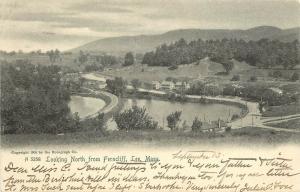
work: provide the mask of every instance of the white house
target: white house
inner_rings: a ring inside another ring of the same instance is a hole
[[[181,81],[175,83],[175,89],[177,90],[181,90],[181,89],[185,90],[190,88],[190,84],[186,82],[179,82]]]
[[[161,89],[172,90],[175,88],[175,84],[173,82],[169,81],[163,81],[160,86]]]
[[[157,90],[161,88],[160,83],[159,81],[152,81],[151,83],[152,89],[153,89]]]
[[[272,87],[268,89],[279,95],[282,95],[283,93],[284,92],[280,89],[278,88]]]

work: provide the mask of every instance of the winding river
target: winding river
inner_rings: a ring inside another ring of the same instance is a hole
[[[92,115],[96,113],[100,110],[105,106],[105,102],[102,99],[90,97],[75,96],[71,96],[71,101],[69,102],[69,106],[71,113],[79,112],[78,113],[78,114],[80,118],[84,118],[88,116]]]
[[[231,120],[232,115],[236,114],[241,115],[242,109],[234,105],[228,105],[216,103],[202,104],[204,103],[183,103],[160,100],[152,99],[154,100],[136,99],[124,99],[124,105],[122,110],[128,109],[135,105],[141,107],[145,107],[150,116],[156,121],[158,122],[161,127],[166,127],[166,117],[171,113],[175,111],[182,111],[181,120],[182,124],[185,120],[187,125],[191,125],[194,118],[197,117],[203,121],[215,121],[221,119],[226,121]],[[69,105],[72,113],[78,112],[80,117],[84,118],[95,113],[100,110],[105,106],[105,102],[99,98],[95,98],[78,96],[72,96]],[[104,82],[105,78],[96,76],[93,74],[86,74],[85,78]],[[111,119],[107,125],[109,129],[115,129],[116,125]]]
[[[238,114],[239,116],[242,111],[238,106],[229,105],[214,103],[206,104],[185,102],[187,103],[173,102],[161,100],[130,99],[126,99],[124,105],[123,110],[130,108],[135,105],[141,107],[145,107],[150,116],[159,123],[160,126],[166,126],[166,117],[171,113],[177,111],[183,111],[181,116],[182,122],[186,121],[187,125],[191,125],[195,117],[197,117],[203,121],[215,121],[219,119],[219,118],[226,121],[231,120],[232,114]]]
[[[166,127],[167,122],[166,117],[171,113],[175,111],[182,111],[181,120],[182,124],[185,120],[187,125],[191,125],[194,118],[197,117],[203,121],[214,121],[219,119],[219,118],[226,121],[231,119],[232,115],[237,113],[239,116],[242,110],[238,107],[230,105],[220,104],[215,103],[215,104],[189,103],[172,102],[160,100],[130,99],[124,99],[124,105],[122,111],[130,108],[135,105],[141,107],[145,107],[150,116],[156,121],[158,122],[161,127]],[[72,96],[69,105],[72,113],[78,112],[80,118],[84,118],[95,113],[100,110],[105,106],[105,102],[103,100],[96,98],[77,96]],[[111,121],[107,123],[109,129],[116,129],[116,124]]]

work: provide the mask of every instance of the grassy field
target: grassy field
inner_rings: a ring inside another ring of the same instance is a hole
[[[81,146],[86,145],[91,145],[104,147],[107,146],[134,146],[145,147],[150,146],[154,147],[177,146],[191,146],[214,145],[236,145],[248,147],[261,145],[262,146],[272,146],[280,144],[293,143],[300,144],[300,133],[278,132],[265,129],[246,127],[246,128],[235,130],[225,133],[220,133],[216,135],[209,133],[176,132],[164,131],[160,130],[154,131],[131,131],[127,132],[125,131],[103,132],[90,132],[70,133],[63,135],[1,135],[1,146],[6,148],[20,146],[24,147],[29,146],[62,145],[77,145]]]
[[[291,104],[278,106],[271,106],[267,107],[267,109],[263,114],[263,116],[268,117],[278,117],[282,116],[291,115],[295,114],[300,113],[300,103],[295,103]]]
[[[9,62],[12,62],[18,60],[27,60],[31,62],[33,64],[49,65],[51,64],[48,55],[27,54],[26,54],[15,54],[17,55],[10,56],[6,55],[6,56],[1,55],[0,60],[5,60]],[[61,59],[59,59],[54,63],[57,65],[71,66],[74,65],[74,59],[78,57],[78,55],[61,55]]]
[[[291,129],[300,130],[300,119],[295,119],[291,120],[275,124],[268,124],[274,127],[277,127]]]
[[[192,79],[196,79],[197,78],[201,79],[208,78],[220,82],[224,83],[229,82],[234,75],[240,75],[240,82],[248,82],[251,76],[256,76],[260,82],[267,82],[276,84],[278,86],[288,84],[290,84],[289,77],[296,71],[300,73],[300,69],[290,70],[284,70],[280,69],[281,73],[283,74],[283,78],[277,78],[269,77],[269,73],[276,70],[270,69],[259,69],[253,66],[251,66],[243,62],[234,61],[234,67],[229,75],[216,75],[221,72],[224,72],[224,68],[221,64],[213,62],[208,59],[204,59],[199,62],[183,65],[179,65],[178,69],[173,70],[169,70],[168,67],[152,66],[137,64],[130,66],[125,67],[119,66],[103,72],[100,74],[111,76],[120,76],[128,80],[138,79],[144,82],[156,81],[160,81],[164,80],[169,77],[180,79],[188,77]]]
[[[154,81],[160,81],[164,80],[168,77],[171,77],[179,79],[185,78],[187,77],[193,79],[197,78],[202,79],[208,77],[214,77],[217,79],[225,79],[230,80],[234,74],[239,74],[241,71],[254,69],[252,67],[244,63],[237,63],[234,68],[231,75],[223,76],[215,75],[220,72],[224,72],[224,68],[221,64],[213,62],[207,59],[202,59],[199,63],[195,63],[183,65],[179,65],[178,69],[173,70],[169,70],[168,67],[152,66],[137,64],[131,66],[115,68],[108,71],[102,72],[103,75],[116,76],[121,76],[127,80],[138,79],[145,82]]]

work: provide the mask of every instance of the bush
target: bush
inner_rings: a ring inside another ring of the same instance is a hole
[[[275,78],[279,78],[283,76],[282,75],[281,71],[277,71],[273,72],[273,75],[271,75]]]
[[[291,77],[291,81],[295,81],[299,80],[299,74],[296,72],[295,71]]]
[[[257,77],[255,76],[251,76],[250,79],[250,81],[255,82],[257,81]]]
[[[231,80],[232,81],[240,81],[240,76],[238,75],[234,75]]]
[[[168,127],[172,130],[174,130],[178,129],[178,123],[182,120],[180,119],[182,111],[181,113],[181,111],[177,111],[175,112],[174,112],[167,116]]]
[[[225,128],[225,132],[230,132],[231,131],[231,127],[230,126]]]
[[[200,120],[199,121],[197,117],[195,117],[195,120],[194,118],[193,123],[191,129],[192,127],[192,131],[197,132],[201,131],[202,123]]]
[[[146,112],[146,108],[142,108],[135,106],[131,107],[133,108],[124,111],[124,112],[116,114],[114,117],[114,119],[116,123],[119,130],[153,130],[158,128],[158,124],[157,122],[152,120],[152,116],[151,118]]]
[[[237,119],[241,117],[237,114],[233,114],[231,120],[232,121],[236,120]]]
[[[124,60],[123,66],[129,66],[134,64],[134,57],[132,52],[127,52],[129,53],[126,53]]]
[[[168,68],[170,70],[174,70],[178,69],[178,66],[177,65],[173,65]]]

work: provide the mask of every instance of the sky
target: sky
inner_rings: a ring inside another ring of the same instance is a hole
[[[209,29],[246,29],[262,25],[275,26],[283,29],[296,27],[300,27],[300,0],[0,0],[0,50],[7,50],[5,51],[18,50],[29,51],[38,49],[45,50],[54,49],[67,50],[81,45],[94,40],[110,37],[146,34],[157,34],[176,29],[190,28]]]

